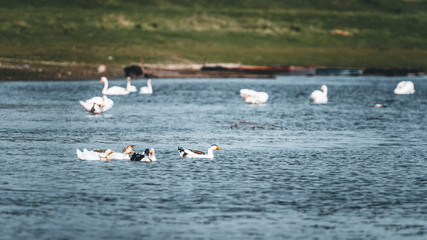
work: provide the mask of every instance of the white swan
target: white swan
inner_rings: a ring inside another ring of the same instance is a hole
[[[87,105],[85,104],[81,101],[80,100],[80,104],[84,107],[86,111],[96,114],[98,114],[102,112],[101,109],[101,105],[96,103],[88,104]]]
[[[151,94],[153,93],[152,86],[152,81],[153,80],[149,79],[147,81],[147,86],[141,87],[140,90],[140,94]]]
[[[321,90],[317,90],[313,91],[310,97],[310,100],[314,103],[323,104],[328,102],[327,94],[328,92],[327,87],[326,85],[322,85],[321,88]]]
[[[214,144],[208,149],[208,153],[207,154],[203,152],[197,150],[185,149],[181,148],[183,147],[178,147],[178,151],[181,157],[186,158],[208,158],[212,159],[214,158],[213,151],[218,150],[222,150],[218,146]]]
[[[78,149],[76,151],[77,157],[81,160],[110,160],[108,156],[115,152],[114,151],[110,149],[108,149],[104,152],[101,152],[89,151],[86,149],[83,150],[83,152]]]
[[[130,92],[126,90],[126,89],[122,87],[114,86],[110,88],[108,88],[108,80],[107,78],[103,76],[100,80],[100,83],[104,83],[104,87],[102,90],[102,94],[107,95],[126,95],[130,93]]]
[[[267,93],[263,92],[259,92],[249,89],[241,89],[240,91],[240,95],[243,99],[246,102],[250,104],[263,104],[268,100],[269,96]]]
[[[114,104],[114,102],[106,96],[105,95],[102,97],[94,97],[85,101],[80,101],[80,103],[85,109],[86,110],[93,113],[99,113],[104,112],[110,109]],[[92,110],[97,110],[100,112],[96,112]],[[94,104],[98,105],[98,107],[94,106]]]
[[[127,85],[126,90],[130,92],[137,92],[137,88],[133,85],[131,85],[131,78],[129,75],[127,78]]]
[[[112,160],[130,160],[129,154],[134,152],[132,148],[136,146],[137,145],[129,145],[125,147],[121,153],[117,152],[115,152],[109,155],[109,159]],[[107,150],[98,150],[93,149],[91,150],[95,152],[102,153],[106,151]]]
[[[413,94],[415,92],[414,85],[412,81],[400,81],[397,86],[394,90],[394,93],[397,94]]]

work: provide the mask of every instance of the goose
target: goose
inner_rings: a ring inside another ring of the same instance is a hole
[[[111,108],[114,104],[114,102],[106,96],[105,95],[102,97],[94,97],[85,101],[80,101],[80,103],[85,109],[86,110],[93,113],[100,113],[92,111],[92,109],[94,106],[94,104],[97,104],[99,107],[99,111],[101,112],[105,112]]]
[[[132,148],[136,146],[137,145],[127,145],[123,150],[121,153],[117,152],[115,152],[109,155],[109,159],[112,160],[130,160],[129,154],[134,152]],[[98,150],[93,149],[91,150],[95,152],[102,153],[106,151],[104,150]]]
[[[208,153],[207,154],[203,152],[197,150],[185,149],[181,147],[178,147],[178,151],[181,157],[184,158],[208,158],[213,159],[214,157],[213,152],[216,150],[222,150],[221,148],[214,144],[208,149]]]
[[[105,152],[101,152],[89,151],[86,149],[83,150],[83,152],[78,149],[76,151],[77,157],[81,160],[110,160],[109,157],[110,154],[114,153],[114,151],[110,149],[105,150]]]
[[[320,90],[317,90],[313,91],[310,97],[310,100],[314,103],[323,104],[328,102],[327,93],[328,92],[327,87],[326,85],[322,85]]]
[[[137,88],[133,85],[131,85],[131,78],[129,75],[127,78],[127,85],[126,90],[130,92],[137,92]]]
[[[241,89],[240,91],[240,95],[243,99],[246,102],[250,104],[263,104],[268,100],[269,96],[266,92],[259,92],[249,89]]]
[[[110,88],[108,88],[108,79],[104,76],[100,78],[100,83],[104,83],[104,87],[102,90],[102,94],[107,95],[126,95],[130,93],[130,92],[125,89],[125,88],[117,86],[114,86]]]
[[[153,80],[149,79],[147,81],[147,86],[141,87],[140,90],[140,94],[151,94],[153,93],[152,86],[152,81]]]
[[[130,160],[133,161],[138,161],[147,162],[156,161],[155,157],[154,155],[154,160],[151,159],[151,151],[147,148],[142,154],[138,153],[134,153],[131,158]],[[153,151],[153,155],[154,153],[154,149],[152,149]]]
[[[412,81],[400,81],[397,86],[394,90],[394,93],[397,94],[413,94],[415,92],[414,85]]]

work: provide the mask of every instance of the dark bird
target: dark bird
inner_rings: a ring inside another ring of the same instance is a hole
[[[142,69],[140,66],[136,65],[131,65],[126,67],[125,66],[124,71],[125,77],[137,77],[143,74]]]

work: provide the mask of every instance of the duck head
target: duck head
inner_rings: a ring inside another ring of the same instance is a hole
[[[214,144],[209,148],[212,150],[223,150],[215,144]]]
[[[123,150],[122,153],[127,154],[134,153],[133,149],[131,149],[137,145],[130,145],[126,146]]]

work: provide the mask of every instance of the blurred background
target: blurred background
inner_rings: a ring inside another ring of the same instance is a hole
[[[122,71],[123,66],[135,63],[156,64],[235,63],[250,65],[310,65],[334,67],[385,68],[425,68],[427,60],[427,0],[421,0],[263,0],[230,1],[222,0],[213,1],[203,0],[92,0],[57,1],[51,0],[0,0],[0,76],[10,74],[12,66],[22,69],[33,67],[32,72],[45,72],[54,67],[74,66],[81,69],[90,68],[103,64],[111,71]],[[62,75],[68,75],[66,70]]]

